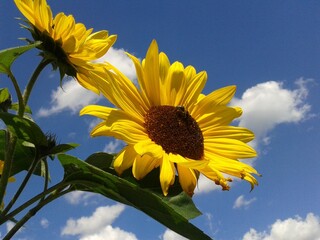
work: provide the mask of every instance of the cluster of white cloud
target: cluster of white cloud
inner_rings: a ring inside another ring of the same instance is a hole
[[[184,237],[169,229],[166,229],[164,233],[160,237],[161,240],[186,240],[188,239]]]
[[[116,139],[112,141],[110,141],[108,142],[103,150],[103,152],[111,153],[115,153],[120,151],[120,149],[124,146],[124,142],[120,140]]]
[[[243,237],[243,240],[284,240],[288,239],[301,240],[315,240],[320,239],[320,218],[312,213],[309,213],[304,220],[301,217],[297,216],[294,218],[289,218],[285,220],[278,220],[269,227],[269,231],[258,232],[254,229],[250,229]]]
[[[130,240],[137,240],[136,236],[132,233],[124,231],[117,227],[116,228],[112,227],[112,224],[119,215],[125,210],[125,206],[121,204],[114,204],[116,205],[98,207],[91,216],[86,217],[82,217],[78,219],[72,219],[67,220],[66,224],[62,230],[61,233],[62,236],[73,236],[78,235],[80,240],[99,240],[106,239],[115,240],[119,239]]]
[[[51,106],[48,108],[41,107],[37,114],[38,117],[47,117],[51,115],[59,113],[65,110],[68,110],[72,113],[77,113],[82,107],[87,105],[90,103],[96,103],[101,97],[92,92],[89,91],[82,87],[79,83],[73,79],[71,80],[65,81],[62,87],[63,88],[59,87],[51,93]]]
[[[89,192],[81,191],[74,191],[72,192],[71,192],[66,195],[65,194],[65,199],[69,204],[76,205],[81,203],[85,205],[88,205],[91,201],[92,203],[92,198],[97,196],[99,194]]]
[[[247,209],[249,206],[250,205],[257,200],[256,198],[252,198],[248,200],[245,199],[244,195],[240,195],[235,201],[233,207],[234,209],[238,209],[243,208]]]
[[[247,127],[255,133],[256,139],[252,144],[256,147],[261,143],[268,144],[270,141],[270,137],[268,137],[268,133],[276,126],[283,123],[297,123],[307,118],[311,107],[305,102],[308,92],[306,85],[310,81],[309,79],[305,80],[301,78],[295,81],[297,88],[293,90],[284,88],[284,84],[282,82],[270,81],[258,84],[246,90],[243,94],[240,99],[235,98],[231,101],[231,105],[240,106],[244,112],[239,121],[239,126]]]

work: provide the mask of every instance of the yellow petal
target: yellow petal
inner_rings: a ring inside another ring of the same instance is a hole
[[[164,151],[161,146],[155,143],[150,139],[149,138],[147,139],[139,142],[134,145],[134,148],[137,153],[141,156],[147,154],[155,158],[162,158],[164,153]]]
[[[164,153],[162,162],[160,166],[160,182],[163,193],[166,196],[168,193],[169,186],[173,184],[175,179],[175,168],[173,163],[169,160],[169,157],[166,153],[165,155]]]
[[[147,154],[146,154],[142,156],[137,155],[133,164],[132,172],[134,177],[139,180],[143,178],[150,172],[155,168],[159,166],[159,159],[156,159]]]
[[[234,159],[249,158],[256,157],[257,155],[256,151],[251,147],[245,143],[236,139],[224,138],[208,138],[204,139],[204,145],[206,150],[216,154],[221,155],[225,157]]]
[[[236,86],[226,86],[228,87],[221,88],[212,92],[208,95],[204,97],[201,101],[198,102],[198,107],[195,113],[193,114],[197,115],[201,113],[207,113],[211,112],[214,107],[218,105],[227,105],[234,95],[236,90]]]
[[[254,139],[254,133],[251,131],[245,128],[232,126],[212,126],[214,127],[209,127],[202,131],[204,138],[227,138],[236,139],[245,143],[250,141]]]
[[[206,167],[206,166],[208,163],[208,161],[206,160],[192,160],[184,157],[178,154],[175,154],[169,153],[169,158],[171,162],[175,163],[184,167],[196,169],[200,169]]]
[[[178,165],[177,168],[179,179],[180,184],[183,190],[190,196],[192,196],[194,192],[195,187],[196,187],[199,174],[198,171],[196,174],[195,170],[194,170]]]
[[[118,174],[122,174],[123,172],[124,171],[132,166],[134,161],[137,156],[137,154],[134,150],[132,145],[128,145],[118,154],[113,163],[113,167],[114,167]]]

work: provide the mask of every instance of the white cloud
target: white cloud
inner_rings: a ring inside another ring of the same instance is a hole
[[[320,240],[320,218],[312,213],[309,213],[304,220],[301,217],[297,216],[294,218],[289,218],[285,220],[278,220],[269,227],[269,231],[258,232],[254,229],[250,229],[243,237],[243,240],[285,240],[289,239],[300,240]]]
[[[123,141],[116,139],[113,141],[109,141],[111,142],[107,143],[103,151],[109,153],[114,153],[119,152],[119,151],[124,144]]]
[[[248,200],[247,201],[244,197],[244,195],[240,195],[235,201],[233,207],[235,209],[243,208],[247,209],[249,206],[250,205],[255,201],[256,201],[256,198],[252,198]]]
[[[81,191],[75,191],[68,193],[65,197],[65,198],[69,204],[76,205],[82,203],[85,205],[87,205],[88,204],[90,199],[93,197],[97,196],[97,194],[89,192]]]
[[[73,113],[77,113],[81,108],[89,104],[96,103],[101,97],[90,91],[84,88],[76,81],[72,79],[73,80],[65,81],[62,87],[63,88],[59,87],[51,93],[51,106],[48,108],[40,108],[37,114],[38,117],[47,117],[51,115],[59,113],[65,110],[69,110]]]
[[[124,210],[125,206],[121,204],[117,204],[110,206],[98,207],[91,216],[87,217],[82,217],[78,219],[68,219],[65,227],[61,230],[61,235],[79,235],[84,238],[91,236],[99,236],[95,234],[103,234],[107,231],[109,231],[111,227],[114,233],[119,232],[120,234],[119,228],[118,230],[114,229],[110,226],[109,230],[105,228],[110,225],[111,225],[115,219],[119,217],[119,216]]]
[[[43,217],[40,221],[40,225],[44,228],[48,228],[49,224],[49,223],[48,219],[44,218]]]
[[[267,135],[273,128],[279,124],[286,123],[297,123],[307,118],[311,107],[304,102],[308,94],[308,90],[305,85],[312,80],[305,80],[301,78],[295,82],[297,88],[293,90],[285,89],[282,82],[270,81],[258,84],[246,90],[240,99],[234,99],[230,105],[239,106],[245,111],[239,121],[239,125],[250,129],[256,134],[256,139],[253,145],[256,146],[263,141],[268,144],[270,140]]]
[[[132,233],[124,231],[117,227],[118,228],[113,228],[112,226],[108,225],[98,232],[90,235],[79,238],[79,240],[106,240],[104,239],[113,240],[120,240],[118,239],[125,240],[137,240],[136,236]]]
[[[160,239],[163,240],[184,240],[188,239],[180,235],[169,229],[166,229],[166,230],[162,236],[160,236]]]
[[[114,66],[118,68],[123,74],[133,81],[136,79],[136,73],[134,65],[130,58],[126,55],[125,50],[123,49],[110,48],[108,52],[104,56],[97,60],[97,62],[105,62],[105,61],[110,63]]]

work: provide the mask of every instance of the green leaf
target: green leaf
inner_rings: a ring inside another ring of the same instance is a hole
[[[140,181],[136,181],[132,176],[119,177],[110,166],[113,156],[108,154],[97,153],[90,156],[85,162],[75,157],[64,154],[57,155],[65,171],[64,181],[71,182],[73,186],[74,190],[79,190],[92,192],[101,194],[116,201],[132,206],[141,211],[147,214],[159,222],[188,239],[194,239],[198,240],[211,238],[189,222],[188,220],[201,214],[193,203],[191,198],[182,191],[174,196],[163,196],[161,192],[151,188],[143,187]],[[101,166],[105,171],[95,166]],[[105,166],[102,165],[105,161]]]
[[[0,73],[8,73],[8,71],[10,68],[13,62],[22,54],[27,51],[40,45],[42,43],[39,41],[36,42],[25,46],[20,46],[12,48],[6,49],[0,51]]]
[[[25,146],[25,141],[18,139],[15,149],[13,159],[13,163],[11,171],[10,176],[12,176],[24,170],[28,170],[30,167],[35,156],[35,151],[34,147],[29,147]],[[0,160],[4,160],[5,148],[5,137],[6,131],[4,130],[0,130]],[[40,166],[35,170],[34,174],[41,176],[41,170]]]
[[[10,109],[15,111],[18,112],[19,108],[19,104],[17,103],[12,103]],[[32,114],[32,111],[30,107],[28,106],[26,106],[25,109],[25,113]]]
[[[8,100],[9,98],[10,100],[10,94],[8,88],[1,88],[0,91],[0,103],[2,103]]]
[[[14,134],[20,139],[34,144],[37,146],[47,146],[47,140],[45,135],[37,124],[29,120],[10,113],[0,112],[0,117],[7,126],[10,131]]]

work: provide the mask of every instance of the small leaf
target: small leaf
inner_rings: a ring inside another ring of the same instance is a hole
[[[42,43],[39,41],[36,42],[25,46],[20,46],[12,48],[7,49],[0,51],[0,73],[8,73],[8,71],[10,68],[13,62],[22,54],[27,51],[40,45]]]
[[[0,117],[7,126],[10,131],[14,134],[20,139],[35,144],[35,146],[47,146],[47,140],[45,135],[37,124],[27,119],[23,118],[20,117],[13,114],[2,112],[0,112]]]
[[[2,103],[8,100],[9,98],[10,100],[10,94],[8,88],[1,88],[0,91],[0,103]]]
[[[174,231],[189,239],[212,239],[188,221],[188,220],[201,214],[194,205],[191,198],[182,192],[174,196],[163,196],[162,192],[152,191],[151,189],[141,187],[137,181],[133,178],[124,178],[117,176],[113,169],[109,169],[108,171],[104,171],[75,157],[61,153],[58,157],[65,171],[64,181],[69,182],[73,185],[74,190],[79,190],[98,193],[116,201],[132,206],[145,213]],[[97,166],[103,165],[103,162],[110,165],[111,155],[95,154],[89,157],[87,161],[93,163]]]

